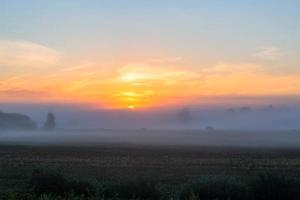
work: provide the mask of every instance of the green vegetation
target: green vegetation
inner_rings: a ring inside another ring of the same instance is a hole
[[[261,174],[254,177],[245,179],[241,177],[227,176],[200,176],[184,183],[173,185],[166,183],[158,183],[143,179],[124,179],[117,181],[104,181],[88,179],[83,179],[79,177],[69,177],[58,171],[39,169],[35,169],[32,174],[27,188],[22,188],[27,192],[1,192],[0,198],[9,200],[20,199],[52,200],[55,199],[62,200],[69,199],[80,200],[131,199],[139,200],[146,199],[150,200],[152,199],[173,200],[177,199],[190,200],[246,200],[284,200],[282,199],[297,200],[300,198],[300,177],[293,177],[285,175],[265,174]]]
[[[300,178],[299,168],[300,152],[296,149],[268,149],[218,148],[209,147],[193,148],[181,148],[177,147],[163,148],[141,146],[122,147],[118,146],[86,147],[48,147],[12,146],[0,146],[0,199],[9,200],[103,200],[123,200],[127,199],[136,200],[238,200],[283,200],[287,199],[292,200],[300,199]]]

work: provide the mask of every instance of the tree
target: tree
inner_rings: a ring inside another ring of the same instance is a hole
[[[188,108],[184,108],[182,109],[177,112],[177,120],[178,118],[179,122],[183,123],[186,123],[190,121],[191,119],[191,114],[189,109]]]
[[[55,119],[56,121],[56,119],[53,113],[49,112],[47,114],[46,120],[44,124],[43,128],[47,130],[53,130],[55,128],[56,124]]]
[[[15,113],[4,113],[0,111],[0,130],[3,129],[11,129],[28,130],[32,130],[36,129],[36,124],[29,116],[21,114]]]

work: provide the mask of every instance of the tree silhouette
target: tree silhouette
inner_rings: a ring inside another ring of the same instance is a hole
[[[47,117],[45,122],[43,128],[47,130],[53,130],[55,128],[56,124],[55,119],[56,121],[56,119],[53,113],[49,112],[48,114],[47,112]]]
[[[179,122],[184,123],[186,123],[190,121],[191,119],[191,114],[189,108],[183,108],[177,112],[177,120],[178,118]]]
[[[3,129],[11,129],[28,130],[32,130],[36,128],[36,124],[29,116],[21,114],[15,113],[4,113],[0,111],[0,130]]]

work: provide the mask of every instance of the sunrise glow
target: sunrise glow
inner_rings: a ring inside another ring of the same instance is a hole
[[[128,108],[132,110],[133,109],[135,109],[135,106],[133,105],[129,105]]]
[[[276,14],[285,15],[290,23],[281,23],[271,27],[255,25],[249,29],[243,21],[233,16],[229,16],[220,24],[218,20],[224,18],[213,9],[204,22],[201,12],[190,11],[194,17],[190,18],[188,14],[179,16],[174,13],[168,18],[164,17],[164,11],[157,11],[155,17],[142,11],[146,8],[141,2],[141,11],[129,12],[132,16],[127,18],[118,14],[102,24],[101,8],[98,14],[91,18],[86,11],[81,11],[82,18],[78,19],[78,26],[68,29],[62,25],[68,23],[65,11],[57,9],[57,16],[65,16],[58,20],[42,21],[37,24],[40,30],[36,33],[29,28],[24,29],[28,32],[28,37],[13,34],[18,32],[23,33],[23,29],[26,25],[30,27],[31,22],[37,18],[28,15],[24,23],[21,13],[15,17],[18,22],[12,25],[7,21],[1,20],[4,27],[11,26],[12,37],[8,38],[5,34],[0,35],[0,102],[76,102],[93,104],[98,107],[110,109],[147,108],[162,106],[176,105],[199,104],[226,97],[244,96],[248,98],[263,96],[295,96],[300,95],[300,80],[299,61],[295,52],[299,52],[296,38],[292,43],[288,42],[291,35],[282,31],[292,23],[294,28],[298,26],[299,20],[293,20],[289,14],[281,11]],[[262,19],[273,21],[261,12],[260,15],[248,16],[252,20],[258,22]],[[268,37],[253,35],[251,30],[260,30],[272,34]],[[49,29],[44,25],[49,23],[49,27],[59,26],[59,33]],[[84,27],[86,17],[90,27],[94,27],[93,32]],[[144,15],[143,24],[138,20],[140,15]],[[200,6],[200,2],[194,1],[195,7]],[[119,8],[119,4],[113,4],[112,7]],[[233,28],[232,20],[237,20]],[[243,10],[236,11],[243,15]],[[125,10],[132,11],[128,6]],[[165,5],[163,2],[155,5]],[[87,11],[93,8],[88,6]],[[160,30],[158,35],[155,30]],[[228,30],[233,31],[229,35]],[[175,4],[170,7],[176,8]],[[249,18],[245,15],[244,20]]]

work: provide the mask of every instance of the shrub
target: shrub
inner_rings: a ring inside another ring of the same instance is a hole
[[[43,194],[54,194],[60,196],[66,195],[64,194],[68,192],[69,192],[69,188],[67,180],[61,172],[42,169],[37,169],[33,171],[31,179],[31,183],[33,188],[34,193],[39,196]]]
[[[95,189],[93,184],[88,181],[82,179],[76,178],[71,178],[73,179],[68,178],[65,176],[59,171],[48,170],[42,169],[37,169],[32,173],[31,182],[32,188],[35,194],[39,196],[46,194],[63,197],[65,196],[69,196],[71,193],[75,195],[87,197],[92,195],[95,193]]]
[[[251,179],[244,180],[240,178],[232,176],[204,176],[188,181],[182,185],[162,184],[158,184],[148,179],[138,178],[107,181],[101,181],[93,182],[75,177],[71,178],[64,176],[60,171],[55,171],[38,169],[33,172],[31,180],[32,188],[35,194],[42,200],[63,199],[85,200],[100,199],[145,199],[149,200],[153,199],[170,200],[200,200],[255,200],[296,200],[300,199],[300,179],[296,177],[272,174],[262,174]],[[0,198],[9,200],[20,199],[18,195],[15,193],[7,194],[4,196],[0,194]],[[32,198],[22,198],[21,199],[34,199]]]
[[[31,200],[35,199],[33,195],[29,193],[25,192],[15,192],[11,191],[9,192],[5,192],[1,191],[0,194],[0,199],[3,200],[20,200],[18,199],[27,200]]]
[[[160,198],[158,199],[165,200],[179,200],[180,194],[180,186],[176,185],[168,184],[161,184],[158,186],[159,196]]]
[[[99,196],[107,198],[111,198],[130,199],[159,199],[159,193],[154,182],[150,181],[147,181],[141,178],[136,178],[138,179],[125,179],[113,182],[102,184],[102,194],[97,193]]]
[[[193,199],[210,200],[214,199],[223,200],[238,200],[242,199],[244,200],[249,198],[249,191],[246,184],[236,178],[232,177],[210,176],[204,176],[197,179],[189,181],[183,185],[183,188],[181,192],[180,199],[187,199],[185,200]]]
[[[141,178],[137,178],[137,179],[126,181],[119,186],[118,190],[120,193],[120,197],[128,198],[132,197],[140,199],[158,199],[159,192],[157,190],[155,182],[148,180],[143,179]]]
[[[101,181],[100,183],[99,181],[96,187],[96,195],[95,193],[96,199],[107,199],[105,198],[113,199],[117,199],[118,195],[118,193],[115,188],[116,184],[115,182]]]
[[[75,195],[87,197],[91,196],[95,194],[95,188],[94,184],[87,180],[81,179],[72,178],[74,179],[69,180],[68,183],[70,191]]]
[[[253,192],[255,196],[255,199],[260,200],[270,200],[268,199],[277,200],[286,200],[284,199],[293,200],[300,199],[300,179],[295,177],[265,173],[266,174],[261,174],[250,183]]]

